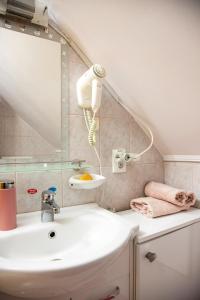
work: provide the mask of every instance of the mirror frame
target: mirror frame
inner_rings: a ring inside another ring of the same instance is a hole
[[[55,153],[55,157],[50,159],[46,156],[25,157],[16,156],[16,157],[9,158],[9,156],[4,158],[0,158],[0,165],[9,164],[24,164],[47,163],[61,163],[67,161],[68,155],[67,147],[68,137],[68,90],[69,86],[68,67],[68,51],[69,47],[67,42],[50,24],[47,29],[41,27],[27,22],[20,19],[11,19],[2,15],[0,18],[0,28],[4,28],[8,30],[12,30],[25,34],[31,35],[35,37],[41,38],[53,41],[60,43],[61,47],[61,102],[61,153]]]

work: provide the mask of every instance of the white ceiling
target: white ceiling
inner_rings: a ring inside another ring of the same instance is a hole
[[[126,105],[134,109],[148,121],[154,131],[156,144],[161,153],[167,155],[200,155],[200,48],[200,4],[194,0],[83,0],[48,0],[50,9],[54,15],[60,28],[71,35],[88,57],[95,63],[100,63],[107,69],[107,79]]]

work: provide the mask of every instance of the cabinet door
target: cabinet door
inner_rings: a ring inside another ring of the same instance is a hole
[[[119,294],[113,299],[120,300],[130,300],[129,294],[130,286],[130,255],[129,244],[127,246],[113,263],[105,267],[104,270],[99,270],[99,274],[94,279],[72,293],[72,300],[97,300],[107,298],[107,296],[112,295],[116,288],[117,287],[121,288]]]
[[[192,277],[192,289],[195,293],[195,297],[192,297],[196,300],[199,300],[200,298],[200,223],[197,223],[192,225],[193,238],[192,257],[192,264],[193,268]]]
[[[109,282],[100,282],[95,285],[88,286],[83,289],[80,290],[73,293],[72,292],[71,300],[99,300],[108,299],[125,300],[129,300],[129,276],[125,276],[114,280],[115,281]],[[117,292],[116,287],[119,287],[119,292]]]
[[[192,254],[192,249],[194,245],[194,236],[193,227],[189,226],[148,242],[136,246],[136,300],[181,300],[196,299],[197,295],[192,286],[193,277]],[[149,259],[145,256],[149,253]],[[153,262],[150,262],[151,258]],[[150,255],[152,253],[155,255]]]

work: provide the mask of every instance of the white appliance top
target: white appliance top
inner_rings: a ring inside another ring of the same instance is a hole
[[[200,221],[200,209],[192,208],[190,210],[166,216],[155,218],[149,218],[139,213],[137,213],[131,210],[122,211],[117,213],[129,222],[135,225],[139,225],[139,232],[137,238],[137,242],[140,243],[147,241],[176,230],[187,226]]]

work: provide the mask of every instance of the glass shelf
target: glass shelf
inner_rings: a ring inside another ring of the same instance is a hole
[[[70,169],[72,170],[76,170],[80,169],[79,164],[80,163],[66,162],[43,162],[39,163],[21,163],[17,164],[12,163],[2,164],[0,166],[0,173],[6,173],[25,172],[44,171],[58,171]],[[91,166],[85,163],[81,163],[81,169],[86,169],[91,167]]]

